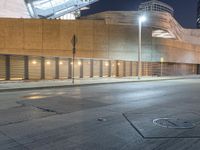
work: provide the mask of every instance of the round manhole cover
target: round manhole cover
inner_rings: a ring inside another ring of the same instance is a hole
[[[188,121],[180,119],[174,118],[157,118],[159,119],[154,119],[153,122],[155,125],[166,128],[182,129],[190,129],[195,127],[195,124],[192,123]]]

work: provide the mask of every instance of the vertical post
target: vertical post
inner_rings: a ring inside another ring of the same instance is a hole
[[[74,85],[74,80],[75,66],[75,61],[76,49],[76,45],[78,41],[77,37],[75,36],[77,35],[73,35],[71,42],[73,47],[72,51],[73,55],[73,61],[72,59],[73,63],[72,66],[73,64],[72,68],[73,66],[72,70],[73,68],[72,73],[72,82]]]
[[[108,77],[111,77],[112,75],[111,76],[112,72],[112,64],[110,59],[108,63],[109,67],[108,65],[109,68],[108,73]]]
[[[60,68],[59,63],[59,58],[57,56],[55,59],[55,79],[59,79],[59,75],[60,77],[59,72]]]
[[[9,80],[10,80],[10,55],[6,55],[5,58],[6,72],[6,78],[4,79]]]
[[[68,60],[68,79],[71,79],[72,77],[72,59],[70,57]]]
[[[126,61],[124,61],[123,64],[123,75],[125,78],[126,74]]]
[[[133,76],[133,63],[134,62],[130,61],[130,76]]]
[[[139,41],[138,54],[138,79],[142,78],[141,77],[141,30],[142,26],[141,28],[142,24],[142,22],[143,21],[139,20]]]
[[[160,69],[162,70],[160,70],[161,72],[160,76],[161,75],[162,78],[163,74],[163,65],[164,59],[165,58],[161,57],[160,61],[161,65],[160,63],[161,67]]]
[[[197,73],[199,76],[200,72],[200,64],[197,64]]]
[[[92,58],[90,61],[90,77],[93,78],[94,74],[94,60]]]
[[[103,60],[100,60],[100,77],[103,77]]]
[[[24,56],[24,80],[29,80],[29,57],[28,56]]]
[[[83,68],[84,70],[83,61],[85,60],[81,59],[80,62],[79,66],[80,64],[80,78],[83,78]]]
[[[119,75],[119,66],[120,64],[118,60],[116,62],[116,77],[120,76]]]
[[[74,85],[74,81],[75,71],[75,53],[73,53],[73,57],[72,66],[73,67],[72,70],[72,82]]]
[[[45,79],[45,58],[43,57],[41,57],[41,79]]]

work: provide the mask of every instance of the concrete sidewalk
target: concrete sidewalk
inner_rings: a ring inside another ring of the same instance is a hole
[[[10,91],[23,90],[43,89],[50,88],[58,88],[76,86],[92,85],[103,84],[111,84],[118,83],[137,82],[158,81],[165,80],[187,79],[195,78],[199,79],[200,77],[200,75],[191,75],[189,76],[179,76],[161,77],[142,77],[140,80],[136,77],[130,77],[116,78],[112,77],[108,78],[95,78],[75,79],[75,83],[73,85],[72,83],[72,79],[60,80],[48,80],[30,81],[0,81],[0,92]]]

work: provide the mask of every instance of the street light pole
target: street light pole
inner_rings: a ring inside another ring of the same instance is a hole
[[[75,36],[77,35],[73,35],[71,42],[73,47],[72,49],[73,59],[72,68],[73,66],[72,70],[73,68],[72,73],[72,83],[74,86],[74,79],[75,65],[75,61],[76,49],[76,45],[78,41],[77,37]]]
[[[141,77],[141,33],[142,23],[139,19],[139,41],[138,54],[138,79],[142,78]]]
[[[144,16],[140,16],[139,19],[139,37],[138,35],[139,39],[139,41],[138,45],[139,43],[138,48],[138,79],[141,79],[141,73],[142,69],[141,71],[142,66],[141,62],[142,56],[141,58],[142,54],[141,56],[142,52],[142,34],[141,36],[142,30],[142,23],[146,21],[146,17]]]

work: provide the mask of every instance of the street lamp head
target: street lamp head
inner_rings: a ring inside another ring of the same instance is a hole
[[[146,17],[147,16],[143,15],[139,17],[139,22],[141,22],[141,23],[146,21]]]

